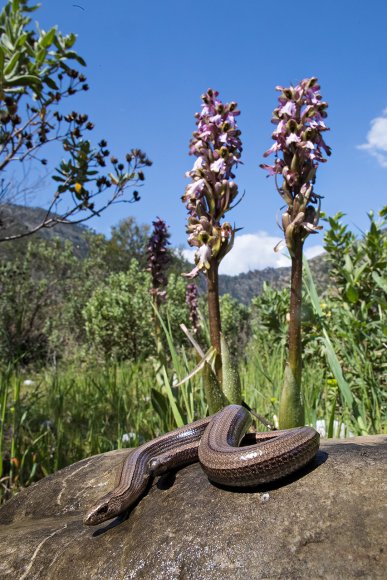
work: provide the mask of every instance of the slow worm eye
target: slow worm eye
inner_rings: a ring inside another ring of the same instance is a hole
[[[159,458],[156,457],[149,460],[148,464],[148,468],[149,472],[153,475],[155,475],[159,474],[162,469],[163,464],[162,463]]]
[[[104,505],[99,508],[97,513],[100,515],[102,515],[106,513],[107,513],[109,506],[106,504]]]

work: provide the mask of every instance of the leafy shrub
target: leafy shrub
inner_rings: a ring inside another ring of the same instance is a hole
[[[23,364],[46,362],[52,350],[51,339],[51,331],[56,326],[62,325],[62,334],[66,333],[63,317],[61,306],[69,297],[77,271],[78,259],[73,256],[71,243],[63,243],[57,239],[49,243],[43,240],[28,243],[24,250],[11,260],[2,262],[0,277],[0,344],[3,364],[16,361]]]
[[[250,309],[246,306],[234,298],[229,294],[224,294],[220,299],[220,304],[222,327],[222,331],[231,354],[237,358],[245,357],[247,345],[250,335]]]
[[[132,259],[127,272],[111,274],[105,283],[97,287],[84,309],[87,338],[97,351],[103,354],[107,358],[134,360],[146,358],[154,351],[154,344],[151,333],[151,323],[152,311],[149,292],[149,275],[141,270],[137,261]]]

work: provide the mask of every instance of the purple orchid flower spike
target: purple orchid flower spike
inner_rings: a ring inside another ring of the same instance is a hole
[[[318,227],[321,197],[315,193],[313,188],[319,163],[327,162],[324,153],[328,156],[332,153],[323,138],[323,133],[329,130],[324,121],[327,116],[326,110],[329,105],[322,100],[317,78],[313,77],[301,81],[298,85],[285,88],[277,85],[276,90],[280,91],[279,103],[273,113],[272,123],[278,125],[271,136],[275,142],[264,154],[264,158],[275,153],[275,160],[273,165],[262,164],[259,166],[276,178],[277,189],[288,206],[287,210],[282,216],[282,225],[285,235],[286,244],[291,254],[294,252],[294,237],[299,234],[303,240],[311,233],[315,233],[322,228]],[[282,184],[278,187],[278,176],[283,176]]]
[[[235,231],[229,224],[219,222],[230,209],[238,194],[238,188],[234,180],[234,169],[240,162],[242,147],[236,118],[240,113],[235,102],[223,103],[219,100],[217,91],[210,89],[202,96],[203,103],[201,112],[195,115],[197,127],[190,142],[190,153],[197,157],[192,169],[185,174],[191,178],[191,182],[186,188],[182,199],[188,210],[188,218],[187,231],[189,244],[197,248],[195,259],[196,267],[186,276],[192,278],[198,275],[200,271],[207,272],[213,265],[214,258],[219,266],[221,260],[232,247]]]
[[[170,261],[170,255],[168,249],[170,235],[168,231],[168,227],[162,219],[158,218],[153,222],[153,230],[149,240],[147,251],[147,270],[151,273],[152,285],[150,292],[157,307],[166,300],[166,288],[168,282],[166,272],[167,267]]]

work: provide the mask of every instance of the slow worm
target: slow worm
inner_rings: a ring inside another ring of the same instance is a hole
[[[306,465],[317,453],[319,446],[319,435],[312,427],[300,427],[286,430],[261,433],[246,433],[252,421],[250,413],[243,407],[236,405],[230,405],[211,417],[199,420],[161,436],[136,448],[124,461],[118,485],[114,490],[101,498],[87,513],[84,519],[85,525],[95,525],[120,515],[138,500],[145,491],[150,478],[199,460],[209,479],[214,482],[233,487],[246,487],[274,481],[288,475]]]

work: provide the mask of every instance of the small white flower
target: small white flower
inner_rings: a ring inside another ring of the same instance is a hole
[[[136,437],[136,433],[132,432],[130,432],[122,435],[122,442],[128,442],[135,439]]]
[[[339,422],[336,420],[334,420],[333,425],[333,436],[340,438],[352,437],[355,435],[343,424],[340,425],[340,431],[338,434]],[[318,433],[319,433],[321,437],[327,437],[327,431],[328,431],[325,419],[320,419],[316,421],[316,429]]]

